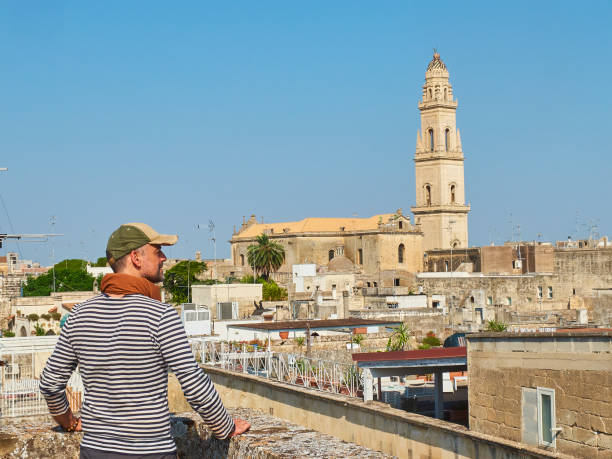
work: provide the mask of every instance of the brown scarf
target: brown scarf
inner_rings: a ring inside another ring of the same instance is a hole
[[[112,273],[104,276],[100,287],[102,292],[107,294],[118,295],[141,294],[156,300],[161,301],[161,288],[144,278],[134,276],[122,273]]]

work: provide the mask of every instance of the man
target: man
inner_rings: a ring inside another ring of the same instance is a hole
[[[74,307],[62,330],[57,344],[41,375],[40,388],[55,419],[66,431],[84,430],[80,458],[176,458],[176,446],[171,436],[167,396],[167,369],[175,373],[190,404],[201,416],[217,438],[224,439],[244,432],[251,426],[247,421],[230,418],[209,378],[198,365],[192,354],[179,316],[172,307],[161,302],[160,288],[154,284],[162,280],[162,266],[166,258],[160,247],[176,244],[178,236],[158,234],[150,226],[140,223],[129,223],[118,228],[109,238],[106,251],[108,261],[115,273],[103,277],[100,294]],[[65,394],[66,384],[78,364],[85,390],[85,396],[80,418],[76,418],[71,411]]]

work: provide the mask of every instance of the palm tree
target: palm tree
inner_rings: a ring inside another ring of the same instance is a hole
[[[403,351],[408,343],[410,335],[410,331],[407,325],[401,324],[400,326],[393,328],[393,332],[390,337],[387,344],[386,349],[388,351]]]
[[[248,245],[247,252],[249,265],[254,267],[256,275],[258,271],[264,279],[267,281],[271,272],[278,270],[285,260],[285,252],[283,246],[275,242],[270,241],[269,235],[262,234],[256,237],[256,244]]]

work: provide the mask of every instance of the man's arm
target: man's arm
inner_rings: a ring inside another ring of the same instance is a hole
[[[67,322],[60,332],[60,336],[52,354],[48,360],[42,373],[39,386],[42,394],[45,397],[50,413],[58,423],[67,431],[77,430],[81,430],[80,420],[74,417],[69,405],[66,395],[66,386],[69,379],[76,367],[78,362],[69,339],[69,324]]]
[[[246,431],[251,426],[247,421],[239,420],[234,421],[226,410],[215,388],[210,379],[199,366],[195,360],[189,346],[183,325],[177,313],[172,307],[168,307],[161,317],[158,332],[158,341],[162,356],[169,367],[176,375],[186,398],[194,410],[198,412],[217,438],[224,439],[232,435],[237,435]]]

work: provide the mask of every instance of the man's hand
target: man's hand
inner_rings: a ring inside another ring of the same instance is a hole
[[[239,435],[245,432],[250,428],[251,424],[247,421],[240,419],[234,419],[235,429],[233,433],[229,436],[231,437]]]
[[[81,419],[75,417],[70,409],[62,415],[54,416],[54,418],[59,425],[66,431],[82,431],[81,424]],[[74,426],[74,430],[70,430],[72,426]]]

